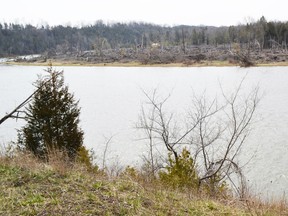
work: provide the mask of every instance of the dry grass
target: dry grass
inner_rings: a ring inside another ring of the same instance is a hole
[[[288,206],[286,201],[284,198],[281,200],[273,201],[264,201],[259,198],[255,197],[252,197],[245,200],[245,201],[241,203],[250,213],[252,215],[288,215]]]
[[[199,194],[180,191],[167,188],[156,181],[152,181],[148,182],[139,175],[132,175],[126,172],[117,177],[109,178],[101,172],[88,172],[86,168],[79,164],[72,164],[68,162],[63,154],[58,152],[50,155],[49,163],[43,163],[27,153],[21,153],[15,157],[0,157],[0,215],[115,215],[228,215],[288,215],[287,204],[283,202],[264,203],[259,200],[254,199],[250,199],[244,202],[240,202],[233,199],[212,199]]]

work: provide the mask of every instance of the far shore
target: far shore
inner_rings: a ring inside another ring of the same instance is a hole
[[[196,62],[191,64],[181,63],[156,64],[143,64],[139,62],[134,61],[128,62],[122,63],[124,62],[120,62],[98,63],[94,63],[75,61],[66,61],[51,59],[50,59],[45,62],[35,61],[37,62],[22,61],[18,62],[12,61],[1,63],[3,64],[10,65],[33,66],[47,66],[51,64],[54,66],[76,66],[99,67],[232,67],[241,66],[237,63],[235,63],[227,61],[204,61]],[[284,61],[286,62],[276,62],[258,63],[254,63],[256,64],[250,67],[263,67],[284,66],[288,66],[288,62]]]

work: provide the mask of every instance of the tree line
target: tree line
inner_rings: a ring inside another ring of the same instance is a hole
[[[80,27],[64,26],[60,25],[56,26],[38,26],[9,23],[0,23],[0,57],[19,55],[38,54],[46,52],[50,55],[58,53],[79,52],[90,50],[119,49],[122,48],[146,48],[150,47],[154,44],[162,48],[177,46],[181,47],[184,52],[187,46],[200,46],[202,45],[231,47],[235,42],[245,47],[255,47],[260,50],[264,49],[279,48],[287,49],[288,22],[272,21],[268,21],[262,16],[258,21],[250,21],[245,24],[240,24],[236,26],[224,26],[220,27],[206,26],[189,26],[183,25],[170,27],[140,22],[120,23],[105,24],[103,21],[98,21],[94,24]]]

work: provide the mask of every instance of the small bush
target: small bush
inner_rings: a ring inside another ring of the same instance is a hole
[[[81,146],[77,153],[77,158],[76,160],[77,162],[86,166],[88,170],[93,170],[97,171],[98,170],[98,166],[94,165],[93,164],[93,157],[85,147],[86,146]]]
[[[198,176],[196,170],[194,161],[190,155],[190,152],[185,148],[184,148],[180,156],[176,159],[172,158],[172,154],[169,154],[169,159],[168,157],[169,164],[166,168],[166,172],[160,172],[159,175],[160,179],[163,183],[173,187],[174,188],[183,188],[196,189],[198,186]]]

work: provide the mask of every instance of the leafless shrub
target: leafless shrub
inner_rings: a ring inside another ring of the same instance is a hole
[[[192,102],[190,112],[186,113],[186,120],[185,124],[177,122],[174,113],[168,113],[165,106],[169,96],[161,100],[157,96],[157,89],[150,95],[145,92],[144,93],[148,101],[148,112],[142,107],[142,113],[138,125],[138,129],[143,130],[148,141],[149,151],[149,157],[145,158],[150,160],[151,167],[151,171],[155,176],[156,167],[153,154],[156,150],[154,143],[159,143],[166,148],[166,150],[172,154],[177,164],[179,153],[184,146],[188,146],[195,162],[198,173],[199,181],[199,188],[204,184],[214,185],[215,186],[224,180],[232,180],[230,177],[231,173],[237,173],[242,188],[236,190],[239,195],[243,196],[245,193],[245,179],[237,159],[241,152],[242,147],[248,137],[252,124],[252,120],[259,102],[259,88],[257,87],[251,91],[248,95],[244,96],[241,93],[242,86],[245,78],[244,77],[234,92],[228,96],[222,89],[222,103],[220,105],[217,97],[209,102],[204,93],[202,96],[194,96]],[[214,187],[210,191],[217,193]]]

